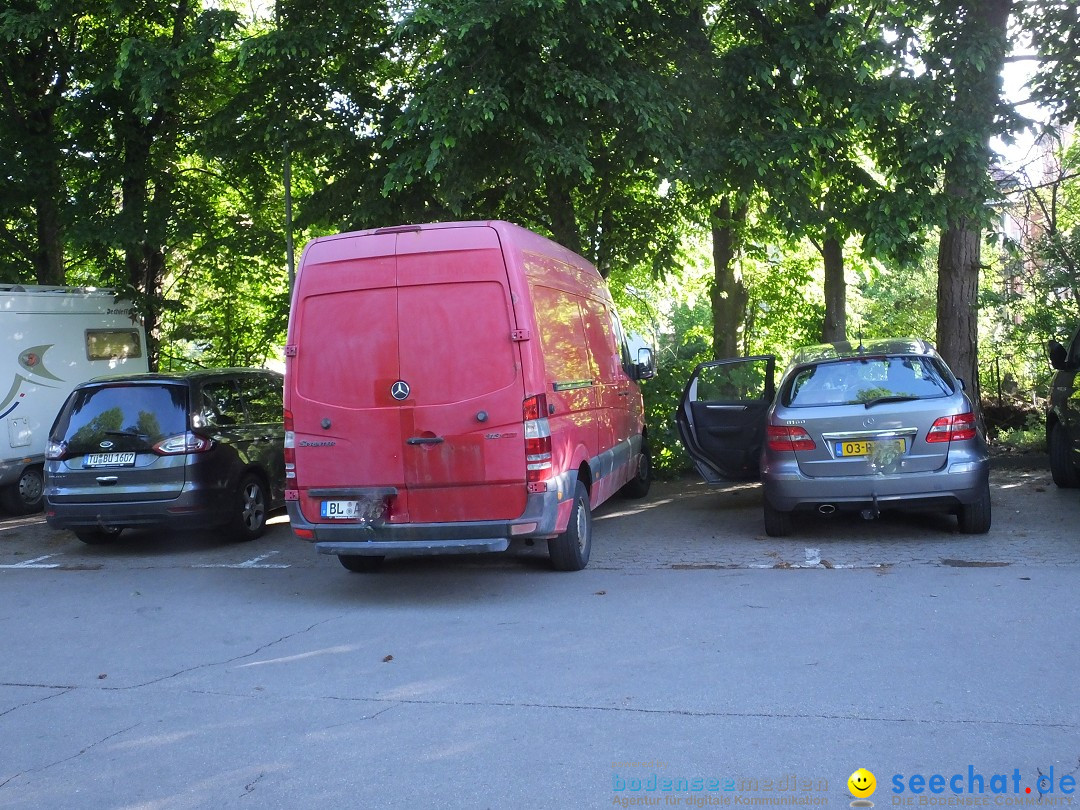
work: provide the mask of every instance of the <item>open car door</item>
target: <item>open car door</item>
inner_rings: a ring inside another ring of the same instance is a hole
[[[759,461],[766,431],[766,413],[775,396],[775,357],[771,355],[713,361],[698,365],[684,388],[676,416],[680,437],[700,474],[710,484],[723,480],[756,479],[759,475]]]

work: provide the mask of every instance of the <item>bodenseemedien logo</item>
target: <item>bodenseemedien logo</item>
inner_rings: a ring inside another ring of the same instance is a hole
[[[848,788],[854,799],[849,805],[854,808],[872,808],[875,804],[868,799],[876,791],[877,783],[874,774],[865,768],[860,768],[851,774],[847,782]]]

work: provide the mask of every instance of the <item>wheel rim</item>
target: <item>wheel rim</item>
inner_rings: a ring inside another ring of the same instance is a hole
[[[588,520],[588,505],[586,501],[579,501],[576,519],[576,529],[577,543],[579,550],[584,551],[587,542]]]
[[[265,513],[264,501],[260,485],[250,482],[245,488],[243,501],[242,519],[245,527],[249,530],[253,530],[261,526]]]
[[[26,503],[33,503],[41,498],[43,490],[43,483],[41,477],[33,473],[23,474],[19,481],[18,488],[20,498]]]
[[[651,460],[648,453],[643,453],[639,462],[638,479],[643,482],[649,480]]]

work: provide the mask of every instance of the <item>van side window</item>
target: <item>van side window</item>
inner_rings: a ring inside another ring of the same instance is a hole
[[[623,368],[628,376],[632,376],[633,364],[630,353],[629,347],[618,316],[616,312],[612,311],[611,316],[616,342],[619,348]]]
[[[572,386],[592,382],[592,370],[587,351],[582,340],[582,316],[577,298],[563,291],[536,285],[533,291],[538,326],[542,343],[547,357],[547,365],[556,385]]]
[[[240,424],[246,421],[242,403],[235,382],[231,380],[219,380],[206,383],[202,386],[200,414],[202,423],[207,426],[223,427]]]
[[[253,375],[241,379],[241,394],[247,406],[248,417],[251,423],[260,424],[280,423],[283,417],[282,394],[282,382],[280,378],[261,375]]]

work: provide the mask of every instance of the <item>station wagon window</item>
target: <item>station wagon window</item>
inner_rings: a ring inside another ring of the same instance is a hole
[[[201,394],[201,405],[199,413],[201,426],[222,427],[245,423],[246,419],[243,407],[236,384],[233,380],[217,380],[203,384]]]
[[[94,329],[86,330],[86,352],[88,360],[106,360],[142,357],[142,346],[138,329]]]
[[[933,359],[921,357],[865,357],[817,364],[805,367],[795,373],[784,395],[785,404],[792,407],[807,406],[861,404],[884,398],[909,399],[922,399],[949,396],[952,392],[952,387],[943,370]]]
[[[119,452],[146,450],[162,439],[186,431],[187,388],[176,385],[136,385],[118,384],[102,387],[93,387],[76,391],[59,416],[52,436],[53,440],[66,442],[68,454],[97,453],[106,450]]]
[[[283,405],[282,382],[280,378],[261,375],[252,375],[241,379],[240,384],[242,396],[247,406],[249,420],[253,423],[260,424],[277,423],[283,420]]]

